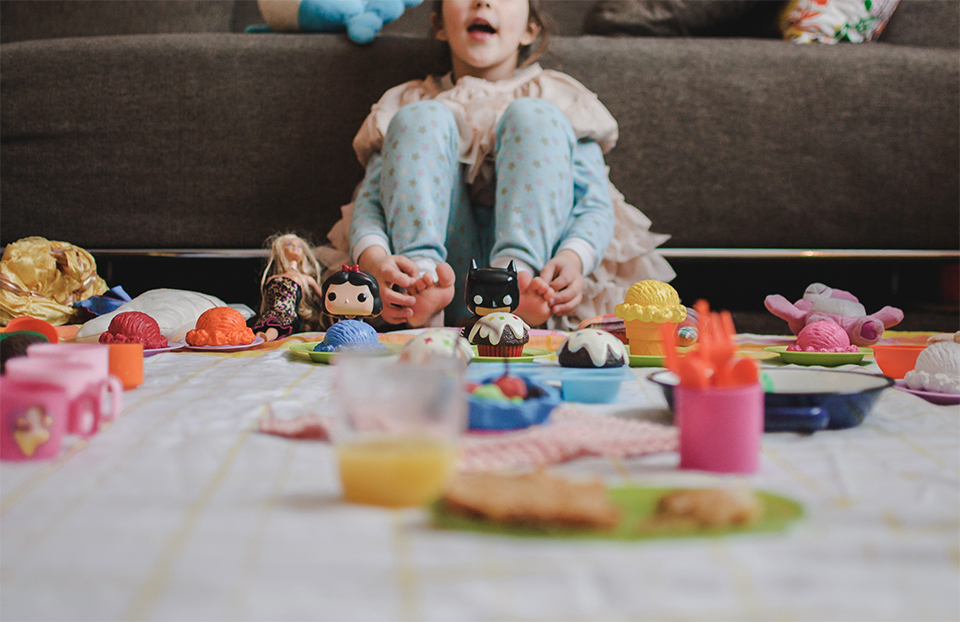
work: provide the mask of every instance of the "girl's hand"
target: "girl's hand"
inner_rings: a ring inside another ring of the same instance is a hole
[[[406,289],[414,283],[418,270],[414,262],[405,257],[397,255],[389,255],[383,247],[373,246],[364,251],[359,258],[358,263],[361,269],[377,279],[380,289],[380,295],[383,306],[381,317],[390,324],[399,324],[404,322],[413,315],[412,305],[417,301],[414,297],[396,290],[394,286]]]
[[[559,316],[567,315],[573,312],[583,298],[584,281],[582,273],[582,264],[579,257],[575,252],[566,249],[560,251],[555,257],[546,263],[540,273],[540,277],[549,284],[556,293],[549,302],[553,314]]]

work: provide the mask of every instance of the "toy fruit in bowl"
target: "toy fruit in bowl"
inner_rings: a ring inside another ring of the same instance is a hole
[[[919,355],[923,350],[927,348],[927,344],[874,344],[872,348],[876,362],[885,376],[895,379],[903,379],[906,373],[914,369]]]
[[[559,392],[553,387],[535,383],[530,378],[505,373],[499,376],[488,378],[474,386],[468,385],[469,422],[467,427],[472,430],[516,430],[545,422],[553,409],[561,402]]]

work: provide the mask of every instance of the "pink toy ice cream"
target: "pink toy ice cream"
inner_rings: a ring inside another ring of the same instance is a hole
[[[826,353],[857,352],[860,350],[855,346],[851,345],[847,332],[839,325],[830,321],[818,321],[807,325],[799,332],[796,343],[787,347],[787,351]]]
[[[905,373],[904,382],[909,388],[915,390],[941,393],[960,394],[960,343],[952,340],[945,340],[932,343],[919,354],[914,370]]]

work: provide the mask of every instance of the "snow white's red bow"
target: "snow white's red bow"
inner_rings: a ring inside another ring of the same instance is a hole
[[[349,266],[343,263],[342,267],[342,271],[351,272],[360,272],[360,269],[358,264],[352,265],[354,266]]]

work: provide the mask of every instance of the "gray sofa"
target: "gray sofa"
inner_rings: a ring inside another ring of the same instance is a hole
[[[409,12],[366,48],[351,44],[343,34],[245,34],[242,29],[261,20],[254,2],[7,2],[2,2],[0,65],[0,188],[3,244],[32,234],[68,241],[92,250],[109,285],[121,284],[132,294],[158,286],[194,288],[255,307],[260,245],[274,231],[294,229],[320,243],[363,174],[349,145],[369,108],[388,87],[440,70],[440,49],[426,34],[428,3]],[[620,142],[607,158],[613,183],[654,221],[654,230],[672,234],[665,251],[679,274],[675,284],[687,303],[701,297],[743,315],[746,330],[783,329],[782,323],[761,326],[763,296],[772,292],[798,299],[807,283],[819,281],[857,293],[869,310],[889,303],[907,310],[906,328],[956,330],[957,310],[951,283],[960,252],[960,4],[953,1],[904,0],[879,43],[801,46],[765,38],[599,36],[582,34],[590,2],[546,2],[546,11],[558,21],[545,65],[567,71],[597,93],[620,123]]]

